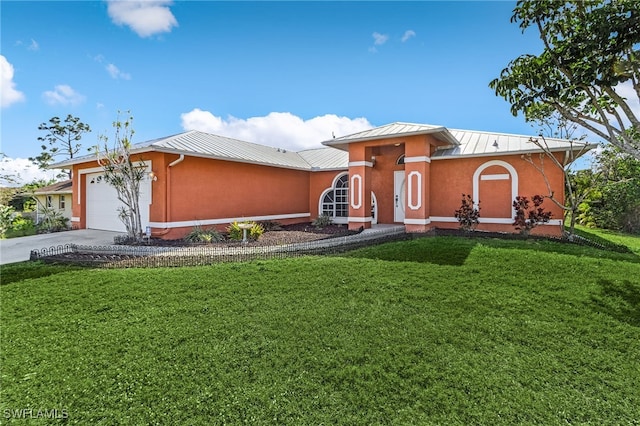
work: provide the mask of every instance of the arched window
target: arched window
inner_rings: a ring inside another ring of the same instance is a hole
[[[349,209],[348,202],[348,174],[345,173],[339,176],[334,182],[333,187],[325,192],[321,199],[321,213],[329,216],[333,218],[348,218]]]
[[[405,155],[403,154],[401,155],[400,155],[396,161],[397,166],[398,165],[402,165],[405,164]]]
[[[349,179],[348,172],[337,176],[333,183],[332,187],[324,191],[320,198],[319,213],[327,215],[332,218],[334,223],[340,224],[344,224],[348,223],[349,207]],[[375,195],[372,190],[371,194],[372,210],[371,212],[373,224],[377,223],[377,204]]]

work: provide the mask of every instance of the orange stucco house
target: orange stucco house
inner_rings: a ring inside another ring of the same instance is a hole
[[[192,131],[137,144],[132,151],[137,159],[143,161],[149,173],[141,189],[142,225],[150,227],[153,236],[169,239],[181,238],[195,226],[215,226],[222,229],[235,220],[276,221],[284,224],[311,221],[322,214],[329,214],[335,223],[345,223],[352,229],[367,228],[381,224],[403,224],[408,232],[425,232],[434,227],[458,228],[454,213],[460,206],[462,193],[471,194],[482,208],[479,229],[514,232],[512,201],[518,195],[548,194],[546,183],[538,170],[523,159],[523,155],[542,152],[527,136],[448,129],[440,126],[405,123],[391,124],[323,142],[323,148],[294,152],[196,131]],[[117,214],[118,203],[114,189],[105,183],[95,157],[86,156],[59,163],[55,167],[73,169],[72,225],[76,228],[88,228],[124,231]],[[560,235],[563,211],[548,200],[543,206],[553,214],[553,220],[536,230],[541,234]],[[558,200],[564,198],[563,172],[548,160],[545,164],[546,176]],[[547,139],[550,149],[559,159],[566,158],[568,149],[584,150],[584,146],[557,139]],[[539,163],[541,155],[532,155],[532,159]]]

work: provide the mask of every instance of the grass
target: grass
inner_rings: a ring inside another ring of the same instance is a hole
[[[640,260],[638,253],[624,254],[549,242],[435,237],[369,247],[338,257],[316,257],[174,269],[96,270],[26,263],[2,268],[0,412],[24,408],[67,410],[69,423],[94,424],[634,424],[640,422]]]
[[[577,234],[596,241],[603,241],[628,247],[635,254],[640,255],[640,236],[634,236],[617,231],[594,228],[589,228],[584,226],[576,225],[576,232]]]

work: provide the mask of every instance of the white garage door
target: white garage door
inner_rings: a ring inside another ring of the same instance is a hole
[[[117,193],[115,189],[105,181],[102,173],[87,174],[86,185],[87,185],[86,196],[86,228],[93,229],[126,232],[124,224],[119,217],[118,208],[123,205],[117,198]],[[140,198],[140,206],[142,226],[143,233],[149,221],[149,206],[151,202],[151,183],[148,179],[144,179],[141,183]]]

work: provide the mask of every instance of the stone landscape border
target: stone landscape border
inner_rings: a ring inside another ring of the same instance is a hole
[[[404,227],[388,227],[390,228],[371,229],[358,234],[299,243],[264,246],[211,246],[203,245],[179,247],[117,245],[89,246],[71,244],[55,246],[31,251],[29,260],[39,260],[47,262],[78,264],[110,268],[195,266],[226,262],[235,262],[255,260],[277,259],[313,255],[338,253],[373,244],[411,239],[411,235],[405,233]]]

